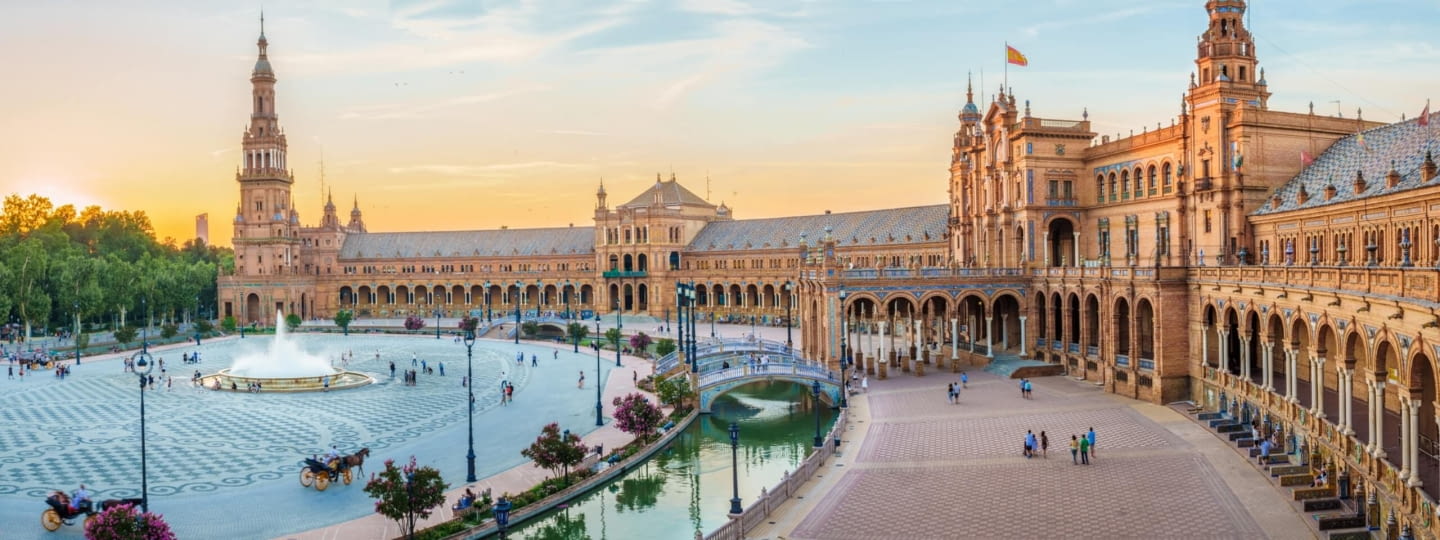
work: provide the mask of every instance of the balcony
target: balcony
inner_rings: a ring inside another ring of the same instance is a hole
[[[647,276],[647,271],[634,271],[612,270],[602,272],[602,277],[607,279],[614,278],[643,278]]]

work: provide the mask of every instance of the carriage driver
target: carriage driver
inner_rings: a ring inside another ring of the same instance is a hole
[[[328,452],[327,451],[325,462],[327,465],[331,462],[340,459],[341,455],[337,448],[333,444]]]
[[[70,504],[72,509],[79,510],[83,505],[91,500],[91,495],[85,487],[84,484],[80,484],[78,489],[73,492]]]

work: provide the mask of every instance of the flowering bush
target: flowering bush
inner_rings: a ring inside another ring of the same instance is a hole
[[[88,540],[176,540],[176,536],[171,530],[161,515],[150,513],[141,513],[136,507],[127,504],[115,506],[98,514],[95,519],[86,523],[84,534]]]
[[[632,350],[638,356],[644,357],[647,348],[652,343],[652,339],[644,333],[640,332],[630,337],[629,341],[629,345]]]
[[[425,327],[426,324],[423,318],[415,315],[409,315],[404,322],[404,327],[408,330],[419,330]]]
[[[659,425],[663,415],[659,408],[649,402],[643,394],[637,393],[632,393],[625,396],[615,398],[612,403],[615,407],[614,418],[618,429],[631,434],[642,440],[648,440]]]
[[[397,468],[393,459],[385,460],[385,470],[377,475],[372,473],[372,477],[363,490],[375,500],[375,512],[388,518],[396,520],[403,530],[413,535],[417,521],[430,517],[432,509],[445,503],[445,491],[449,486],[444,483],[438,471],[434,468],[417,466],[415,457],[411,456],[409,463]]]
[[[471,332],[475,331],[478,327],[479,322],[478,318],[467,315],[460,319],[458,325],[458,329],[462,331]]]
[[[531,459],[537,466],[549,470],[554,474],[559,472],[568,480],[569,474],[569,468],[581,462],[588,450],[578,435],[566,432],[562,434],[557,423],[551,423],[542,428],[542,433],[529,447],[521,451],[522,456]]]

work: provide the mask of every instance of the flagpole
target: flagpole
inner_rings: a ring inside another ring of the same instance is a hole
[[[1008,41],[1005,41],[1005,55],[1003,63],[1004,76],[1003,77],[1001,93],[1002,95],[1008,90],[1008,66],[1010,62]]]

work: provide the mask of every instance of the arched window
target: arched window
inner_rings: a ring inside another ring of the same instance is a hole
[[[1162,188],[1163,192],[1167,194],[1171,192],[1172,188],[1172,164],[1167,162],[1163,166]]]
[[[1144,193],[1144,174],[1143,169],[1138,168],[1134,170],[1133,176],[1134,178],[1134,198],[1141,198]]]
[[[1109,200],[1112,202],[1117,199],[1117,178],[1116,174],[1112,172],[1109,176]]]
[[[1247,68],[1244,66],[1240,66],[1238,74],[1239,76],[1238,80],[1244,82],[1247,78]]]
[[[1105,199],[1105,179],[1103,175],[1097,175],[1096,182],[1097,202],[1103,203]]]
[[[1130,194],[1130,172],[1127,170],[1121,172],[1121,177],[1120,190],[1122,199],[1128,199]]]
[[[1147,181],[1147,195],[1152,196],[1157,195],[1156,185],[1157,169],[1153,165],[1148,168]]]

